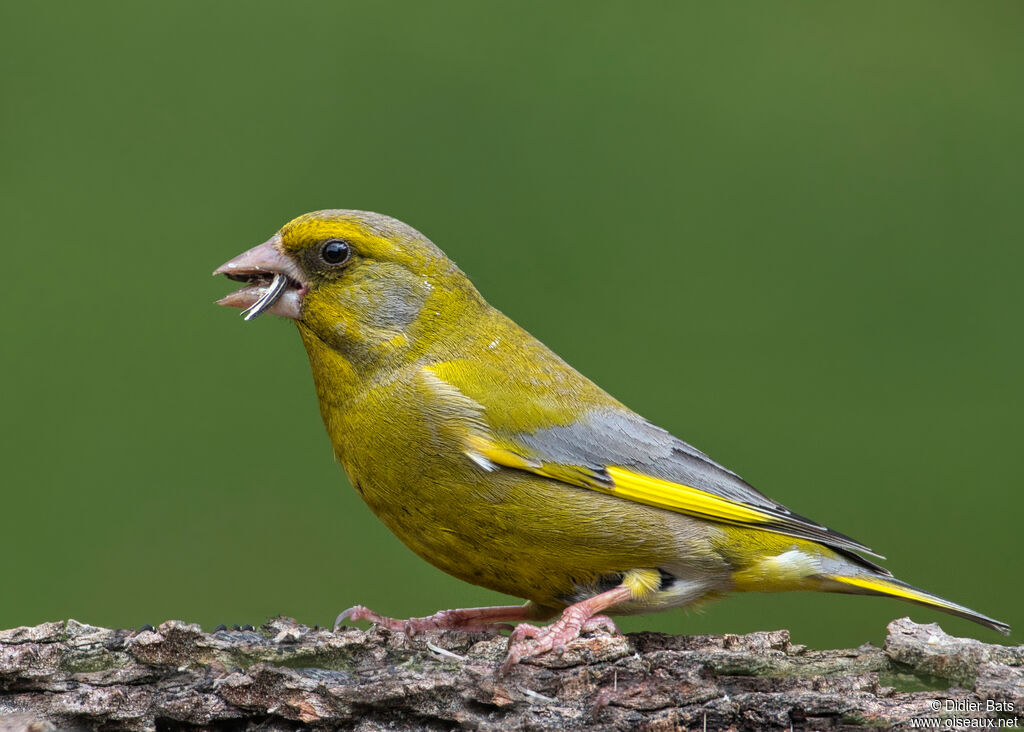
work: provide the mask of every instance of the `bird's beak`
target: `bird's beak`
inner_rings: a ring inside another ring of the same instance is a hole
[[[232,280],[247,283],[245,287],[217,301],[219,305],[247,309],[244,317],[248,320],[266,312],[298,320],[301,316],[302,299],[308,289],[308,284],[301,271],[289,257],[282,252],[280,238],[277,234],[269,240],[241,254],[222,265],[214,271],[214,275],[222,274]]]

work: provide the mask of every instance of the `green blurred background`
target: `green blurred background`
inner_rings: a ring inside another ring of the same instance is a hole
[[[398,617],[505,599],[445,576],[406,550],[362,505],[330,455],[302,348],[291,323],[268,317],[250,324],[211,303],[233,287],[208,273],[305,210],[361,207],[391,214],[421,229],[454,258],[490,300],[625,403],[732,467],[769,495],[878,549],[899,577],[1024,627],[1020,484],[1024,150],[1024,6],[1019,3],[484,3],[5,3],[0,7],[3,289],[2,505],[0,627],[72,617],[95,624],[131,627],[175,617],[204,624],[260,622],[278,612],[321,625],[355,602]],[[788,627],[797,641],[823,647],[881,640],[888,620],[906,614],[991,641],[1000,636],[960,620],[884,599],[794,594],[733,596],[696,613],[678,611],[625,620],[624,628],[681,632],[737,632]]]

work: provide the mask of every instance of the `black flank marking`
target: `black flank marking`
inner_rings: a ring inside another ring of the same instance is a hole
[[[660,577],[659,591],[664,591],[672,587],[677,579],[674,576],[659,567],[658,570]]]
[[[619,586],[622,582],[625,573],[615,573],[613,574],[605,575],[599,578],[596,587],[598,593],[605,592]]]

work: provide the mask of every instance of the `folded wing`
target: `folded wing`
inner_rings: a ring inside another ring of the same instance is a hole
[[[754,489],[741,478],[700,451],[614,402],[589,409],[573,422],[529,431],[516,430],[499,417],[508,406],[489,410],[452,383],[456,370],[440,367],[423,369],[426,386],[448,404],[447,416],[461,422],[466,455],[486,469],[510,469],[527,471],[567,484],[715,522],[756,528],[823,543],[869,569],[889,576],[888,571],[853,552],[879,556],[859,542],[793,512]],[[515,395],[530,400],[527,392]]]

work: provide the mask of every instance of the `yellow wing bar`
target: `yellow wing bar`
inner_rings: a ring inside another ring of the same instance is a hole
[[[613,481],[613,487],[593,486],[597,490],[648,505],[705,518],[733,523],[750,524],[771,523],[778,519],[770,514],[744,504],[734,501],[685,485],[635,473],[620,467],[608,466],[606,471]]]
[[[607,466],[603,471],[611,480],[610,484],[597,482],[586,486],[598,491],[648,505],[722,523],[744,526],[751,526],[785,535],[823,543],[834,548],[849,549],[874,554],[869,548],[845,536],[780,507],[764,508],[728,498],[683,484],[637,473],[618,466]],[[881,574],[886,574],[886,570],[857,556],[858,562]]]
[[[467,439],[470,457],[481,457],[496,465],[532,472],[539,475],[647,505],[717,521],[738,524],[786,524],[785,519],[754,507],[685,485],[636,473],[621,467],[608,466],[600,473],[584,467],[545,462],[524,456],[512,449],[498,445],[488,439],[473,435]]]

